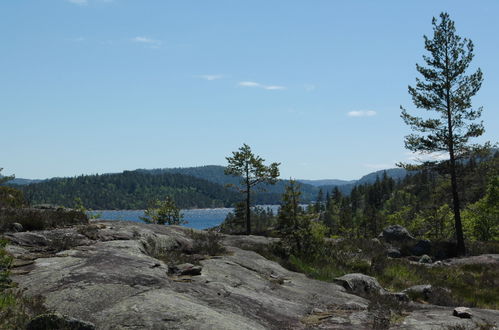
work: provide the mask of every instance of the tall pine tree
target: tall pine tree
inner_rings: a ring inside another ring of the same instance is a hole
[[[416,78],[416,83],[414,87],[409,86],[409,92],[416,107],[433,113],[426,119],[410,115],[403,107],[401,116],[406,124],[420,134],[411,134],[405,137],[405,147],[411,151],[421,153],[444,152],[448,154],[449,160],[443,163],[451,178],[454,218],[457,243],[457,253],[462,256],[466,253],[461,218],[459,194],[456,166],[457,160],[469,150],[469,139],[483,134],[484,130],[482,122],[473,122],[481,116],[482,108],[472,109],[471,98],[477,93],[481,86],[483,78],[480,68],[468,76],[466,72],[474,56],[473,51],[473,44],[471,40],[463,39],[456,34],[454,23],[447,13],[440,13],[440,22],[434,17],[432,21],[433,29],[433,38],[424,37],[425,47],[429,54],[422,56],[427,66],[416,65],[417,71],[422,75],[422,79]],[[424,162],[423,166],[434,166],[436,162]]]

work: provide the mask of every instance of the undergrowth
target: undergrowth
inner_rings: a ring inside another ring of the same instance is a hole
[[[43,301],[40,297],[26,297],[21,290],[17,289],[10,279],[9,277],[10,269],[12,262],[12,258],[4,249],[7,243],[7,241],[0,239],[0,329],[24,329],[30,318],[36,315],[46,312]]]
[[[494,265],[486,264],[429,266],[411,262],[406,259],[392,259],[385,256],[385,248],[377,241],[357,239],[359,240],[345,240],[338,242],[328,242],[322,252],[315,255],[297,255],[283,256],[278,249],[272,247],[256,251],[265,257],[278,262],[283,266],[293,271],[301,272],[312,278],[324,281],[332,282],[335,278],[348,273],[362,273],[377,278],[382,286],[392,291],[397,292],[415,285],[431,284],[437,292],[429,303],[440,305],[453,306],[460,305],[491,309],[499,309],[499,268]],[[474,249],[479,249],[476,245]]]

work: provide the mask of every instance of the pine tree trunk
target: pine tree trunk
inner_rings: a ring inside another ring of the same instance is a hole
[[[465,255],[466,251],[465,246],[462,224],[460,212],[460,203],[458,191],[457,179],[454,156],[452,151],[450,163],[451,165],[451,179],[453,200],[453,204],[455,224],[456,235],[457,245],[457,255],[461,256]]]
[[[246,229],[247,235],[250,235],[251,233],[251,219],[250,200],[250,189],[248,185],[246,193]]]

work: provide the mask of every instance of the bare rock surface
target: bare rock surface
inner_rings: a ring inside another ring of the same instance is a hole
[[[29,295],[42,295],[47,308],[62,315],[96,325],[96,329],[348,329],[372,329],[373,318],[368,308],[369,303],[367,299],[349,293],[340,285],[310,279],[302,274],[292,272],[252,251],[241,249],[240,246],[268,244],[273,240],[256,237],[235,237],[227,236],[223,239],[229,253],[220,256],[206,257],[196,265],[202,268],[200,275],[172,275],[168,267],[170,255],[200,253],[193,250],[194,243],[189,229],[183,227],[151,225],[120,221],[98,221],[87,227],[77,227],[46,231],[31,232],[31,236],[21,233],[13,233],[8,236],[12,243],[7,249],[18,259],[31,261],[18,263],[17,274],[11,277]],[[449,325],[477,325],[479,321],[491,324],[499,318],[499,312],[473,309],[473,319],[462,319],[452,316],[453,309],[428,305],[417,307],[394,328],[411,329],[447,329]],[[68,242],[55,239],[54,232],[60,237],[71,237]]]

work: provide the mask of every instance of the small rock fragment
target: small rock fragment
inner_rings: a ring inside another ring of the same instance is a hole
[[[453,315],[460,318],[471,318],[472,316],[471,310],[469,308],[463,307],[456,307],[453,312]]]

